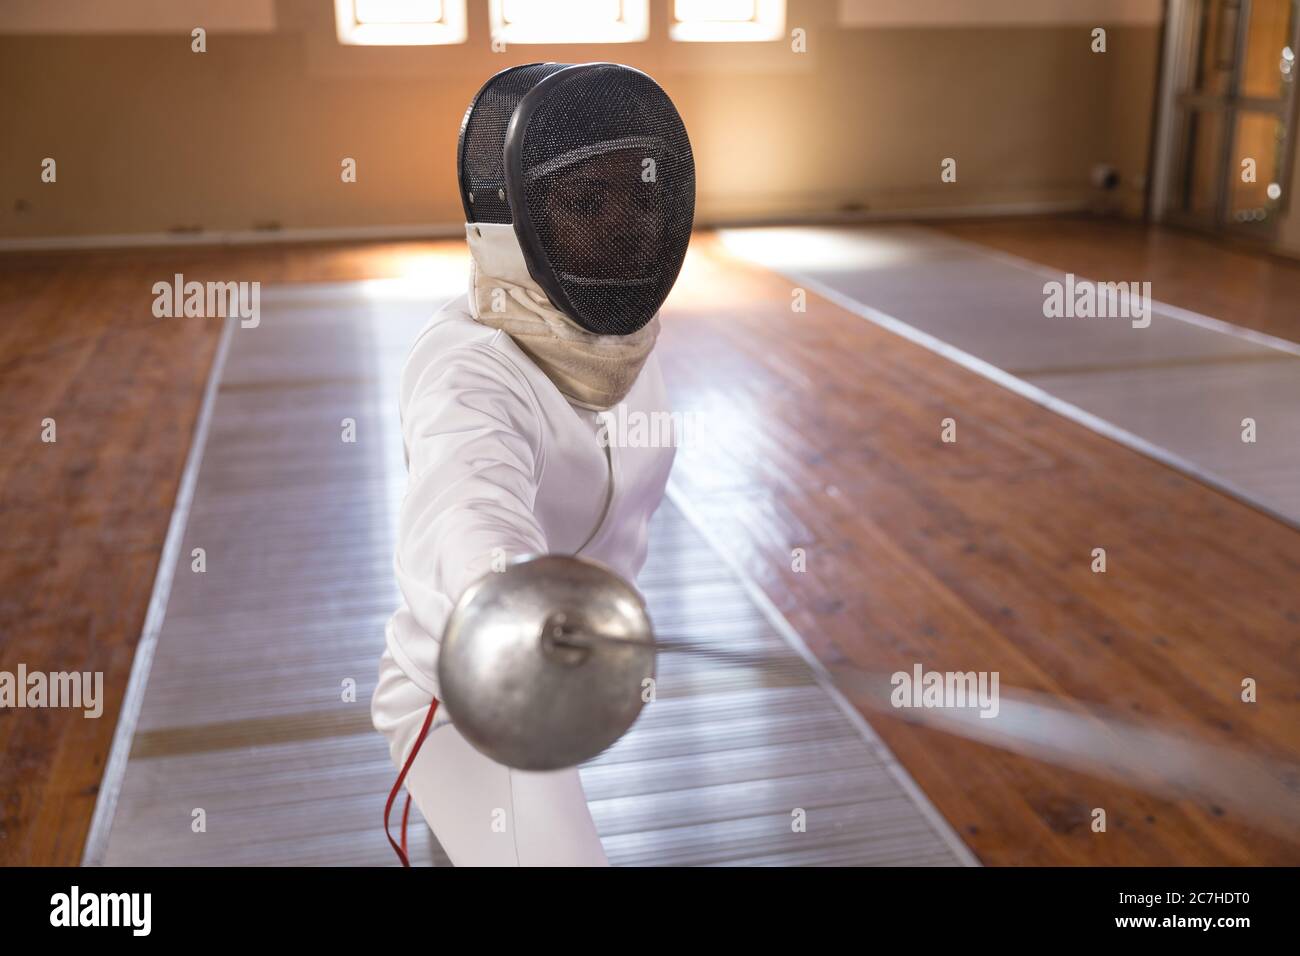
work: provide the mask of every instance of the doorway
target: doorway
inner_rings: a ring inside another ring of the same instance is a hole
[[[1169,26],[1176,67],[1170,77],[1174,146],[1163,218],[1182,225],[1271,241],[1289,201],[1290,156],[1295,136],[1294,116],[1300,0],[1188,0],[1171,4]]]

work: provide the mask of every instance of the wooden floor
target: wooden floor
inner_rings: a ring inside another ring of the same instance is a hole
[[[406,485],[401,440],[393,419],[400,370],[411,342],[446,291],[426,284],[369,282],[274,286],[263,291],[261,327],[233,330],[144,701],[108,837],[90,856],[109,865],[393,865],[397,862],[379,827],[382,799],[395,774],[384,742],[370,725],[368,703],[374,688],[385,623],[400,599],[392,571],[397,514]],[[656,700],[618,744],[583,768],[584,785],[607,856],[614,865],[822,864],[953,865],[971,857],[846,702],[843,711],[718,555],[672,503],[665,503],[652,524],[649,560],[638,581],[660,636],[697,647],[766,659],[765,667],[739,667],[712,657],[668,653],[659,659]],[[434,842],[416,836],[416,863],[448,865]],[[340,442],[337,423],[345,416],[356,419],[357,443]],[[206,550],[206,572],[191,573],[193,547]],[[807,813],[806,829],[791,828],[793,806]],[[203,808],[204,832],[191,830],[191,811]],[[355,695],[342,695],[345,680],[354,681]]]
[[[718,234],[726,249],[750,262],[829,298],[896,334],[909,335],[948,358],[993,376],[993,380],[1125,442],[1300,528],[1300,344],[1191,313],[1153,298],[1142,319],[1044,317],[1044,281],[1066,285],[1067,274],[928,228],[907,223],[849,227],[793,227],[725,230]],[[1256,441],[1244,444],[1241,425],[1247,416],[1257,423]],[[1142,273],[1120,273],[1139,281]]]
[[[998,668],[1005,682],[1173,720],[1217,741],[1295,759],[1300,721],[1296,691],[1300,535],[1246,507],[1066,421],[814,297],[806,314],[791,322],[789,283],[725,257],[703,236],[665,318],[662,358],[678,406],[716,414],[731,425],[721,441],[679,456],[674,483],[824,660],[888,670],[919,660],[934,669]],[[103,719],[91,722],[59,712],[0,711],[0,863],[74,863],[78,860],[216,335],[215,322],[151,319],[149,287],[177,270],[197,279],[326,280],[402,274],[437,262],[433,243],[384,246],[19,257],[0,259],[0,439],[7,451],[0,465],[0,669],[103,669],[109,694]],[[1212,807],[1165,801],[895,722],[876,721],[877,731],[985,863],[1300,863],[1300,850]],[[1102,241],[1142,248],[1159,299],[1214,315],[1231,306],[1244,324],[1293,340],[1296,296],[1287,272],[1184,235],[1154,239],[1106,226]],[[1035,243],[995,223],[983,236],[1016,252],[1053,250],[1047,265],[1098,276],[1105,256],[1066,224],[1059,249],[1046,242],[1053,226],[1035,225]],[[961,420],[962,441],[942,446],[937,423],[949,414]],[[1243,675],[1258,679],[1262,702],[1249,707],[1236,699]],[[1108,549],[1110,572],[1091,575],[1088,556],[1097,545]],[[59,420],[59,444],[39,442],[41,418]],[[1109,810],[1109,833],[1089,832],[1092,807]],[[790,548],[808,548],[808,573],[791,571]]]
[[[1152,294],[1155,299],[1300,343],[1300,261],[1256,253],[1238,244],[1206,238],[1190,232],[1087,217],[967,220],[935,224],[936,228],[1059,270],[1103,281],[1135,280],[1152,281]]]
[[[812,295],[806,313],[792,318],[790,282],[726,257],[702,240],[661,339],[660,352],[676,405],[727,420],[716,442],[679,453],[673,480],[822,658],[884,673],[921,663],[931,670],[998,670],[1004,684],[1173,722],[1211,741],[1295,759],[1300,749],[1297,642],[1300,624],[1300,533]],[[985,864],[1300,863],[1300,846],[1278,840],[1218,807],[1164,800],[893,721],[872,724]],[[1248,706],[1238,699],[1246,676],[1277,689],[1271,700]],[[1111,823],[1106,835],[1090,832],[1090,813],[1104,807]],[[940,442],[941,420],[952,416],[960,425],[956,444]],[[1090,572],[1091,551],[1107,548],[1108,573]],[[791,548],[807,549],[807,573],[792,570]]]
[[[0,865],[78,863],[150,593],[219,329],[219,320],[154,318],[152,285],[180,273],[193,280],[302,281],[396,276],[436,266],[440,249],[461,259],[456,244],[382,243],[359,246],[274,247],[0,256],[0,489],[0,670],[14,672],[20,661],[35,671],[103,671],[106,701],[103,717],[90,721],[63,711],[0,711]],[[41,443],[42,418],[57,421],[57,443]]]

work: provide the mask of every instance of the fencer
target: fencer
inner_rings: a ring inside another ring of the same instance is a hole
[[[610,432],[611,412],[661,417],[670,407],[653,349],[660,329],[658,311],[677,278],[689,243],[695,192],[693,156],[683,123],[665,92],[645,74],[617,64],[545,64],[511,67],[487,81],[464,116],[458,143],[459,183],[471,261],[468,293],[442,308],[415,341],[400,380],[400,410],[409,481],[400,512],[395,570],[404,601],[389,621],[371,717],[400,769],[415,750],[404,784],[454,865],[604,865],[606,861],[576,768],[536,773],[512,769],[487,758],[461,735],[446,708],[436,708],[440,640],[453,605],[468,586],[520,555],[552,553],[591,557],[632,582],[646,557],[648,523],[662,497],[674,455],[673,442],[633,448]]]

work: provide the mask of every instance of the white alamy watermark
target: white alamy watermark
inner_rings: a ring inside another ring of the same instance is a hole
[[[50,926],[57,927],[129,927],[134,936],[148,936],[151,931],[151,892],[107,893],[81,892],[77,885],[73,885],[68,893],[57,893],[51,896]]]
[[[895,687],[890,696],[891,704],[896,708],[954,709],[959,708],[978,709],[980,718],[994,718],[999,711],[999,672],[984,672],[925,671],[918,662],[911,673],[899,671],[891,675],[891,684]]]
[[[176,273],[171,282],[158,281],[151,287],[155,297],[152,310],[156,318],[184,317],[205,318],[239,317],[242,328],[256,328],[260,323],[260,281],[201,282],[185,280],[183,274]]]
[[[103,713],[103,672],[55,672],[29,671],[25,663],[19,663],[16,672],[0,671],[0,708],[27,708],[82,709],[86,718],[98,719]]]
[[[697,411],[678,412],[629,410],[625,403],[619,404],[599,414],[601,424],[596,436],[601,447],[644,448],[685,447],[697,441],[703,430],[703,423]]]
[[[1064,283],[1054,280],[1046,282],[1043,287],[1044,296],[1043,315],[1048,318],[1130,318],[1133,328],[1147,328],[1151,321],[1151,282],[1095,282],[1088,280],[1077,280],[1073,274],[1067,274]]]

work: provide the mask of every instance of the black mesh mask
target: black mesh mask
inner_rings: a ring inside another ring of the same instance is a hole
[[[459,181],[467,222],[512,224],[531,275],[556,308],[590,333],[625,335],[637,331],[652,319],[673,287],[685,257],[693,221],[695,185],[693,155],[683,123],[667,94],[645,73],[614,63],[571,64],[544,63],[512,67],[492,77],[478,92],[463,119],[458,146]]]

